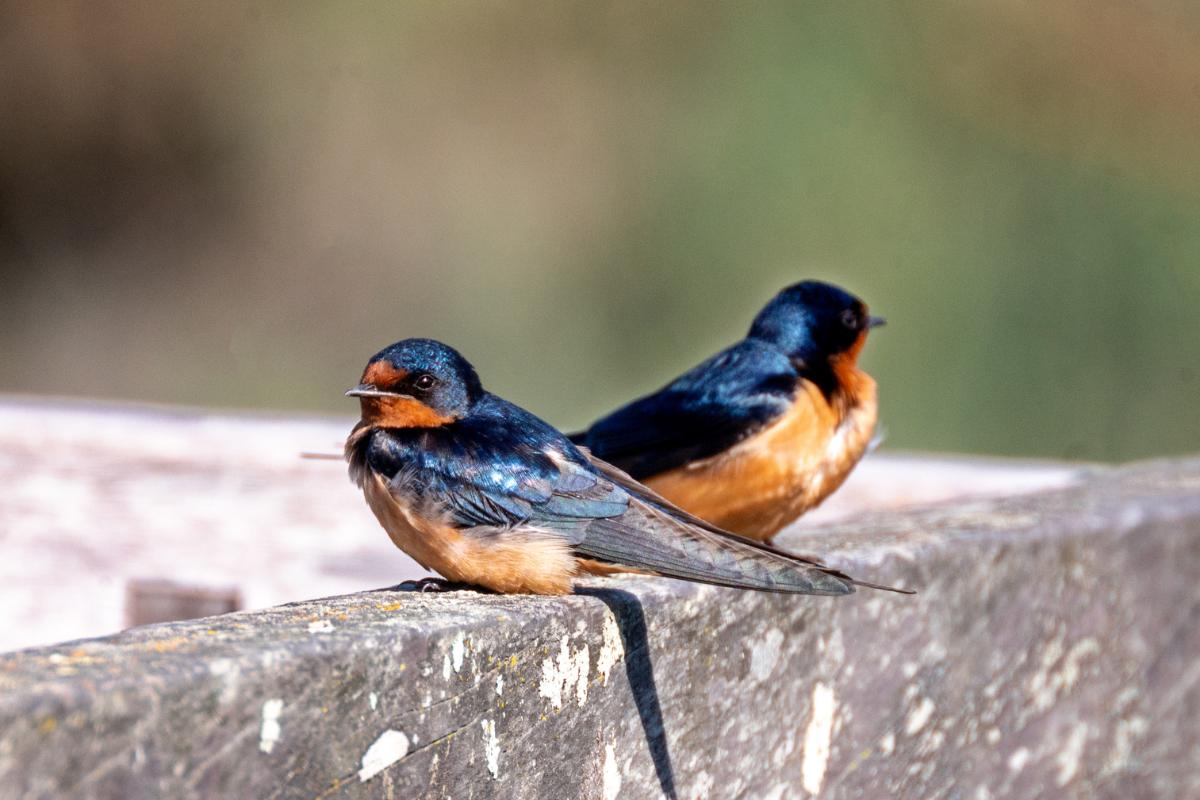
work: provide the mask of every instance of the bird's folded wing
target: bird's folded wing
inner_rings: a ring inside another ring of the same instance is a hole
[[[780,363],[764,362],[763,354],[732,348],[651,395],[632,402],[593,424],[589,430],[572,436],[574,443],[588,446],[597,456],[641,480],[716,454],[759,431],[788,410],[796,376],[790,364],[779,355]]]
[[[786,552],[767,543],[749,539],[717,527],[689,513],[647,487],[633,480],[628,474],[596,457],[585,448],[579,448],[596,470],[640,500],[693,527],[725,540],[732,540],[742,545],[815,568],[853,585],[905,594],[915,594],[912,590],[903,589],[857,580],[844,573],[829,567],[814,557]]]
[[[638,498],[632,498],[629,507],[621,516],[594,520],[585,526],[583,538],[574,548],[581,555],[620,565],[653,571],[662,575],[724,586],[788,593],[839,595],[854,592],[853,585],[834,571],[755,548],[740,541],[721,537],[677,519],[666,512]]]

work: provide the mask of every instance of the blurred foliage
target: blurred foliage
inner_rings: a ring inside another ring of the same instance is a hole
[[[756,310],[781,286],[807,276],[834,280],[860,295],[891,322],[868,345],[865,364],[880,382],[888,447],[1113,459],[1200,449],[1200,337],[1196,321],[1200,282],[1200,11],[1181,0],[1124,3],[912,0],[892,4],[778,2],[746,6],[712,3],[95,3],[3,6],[0,24],[0,390],[355,413],[341,395],[373,351],[402,336],[431,335],[460,347],[494,390],[569,428],[659,384],[742,334]]]

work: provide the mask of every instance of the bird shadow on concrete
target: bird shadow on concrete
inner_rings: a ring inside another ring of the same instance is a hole
[[[654,677],[644,612],[640,600],[633,594],[625,590],[587,587],[576,587],[576,595],[596,597],[607,605],[615,616],[625,652],[624,662],[626,674],[661,789],[666,797],[676,800],[677,794],[662,712]]]

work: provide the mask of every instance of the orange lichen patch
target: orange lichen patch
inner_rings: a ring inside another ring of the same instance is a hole
[[[362,376],[362,383],[372,385],[381,390],[385,390],[403,381],[409,374],[407,370],[396,368],[388,361],[377,361],[368,365]]]
[[[399,602],[393,602],[395,603],[379,604],[375,605],[377,610],[390,612],[398,610],[403,607],[403,603]]]
[[[182,636],[176,636],[159,640],[144,643],[144,647],[159,653],[170,652],[177,650],[184,645],[188,644],[190,640],[186,637]]]
[[[830,402],[814,384],[802,380],[791,409],[766,429],[721,454],[647,479],[644,483],[665,498],[713,524],[754,539],[766,540],[801,514],[814,507],[839,487],[865,452],[874,431],[877,413],[874,381],[862,371],[853,370],[854,399],[838,391]]]
[[[57,728],[58,724],[57,719],[52,716],[47,716],[39,723],[38,728],[39,733],[45,735],[53,732]]]
[[[422,402],[412,397],[360,397],[363,422],[376,427],[405,428],[415,428],[438,427],[454,421],[454,417],[441,414]]]
[[[496,537],[475,538],[436,520],[426,519],[402,503],[390,493],[387,483],[378,475],[372,474],[363,483],[364,494],[368,504],[395,545],[425,568],[434,570],[449,580],[483,586],[497,592],[556,595],[570,593],[576,572],[575,559],[565,541],[551,535],[530,531],[513,530]]]

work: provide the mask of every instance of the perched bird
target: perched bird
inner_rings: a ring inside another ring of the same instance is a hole
[[[825,499],[839,487],[869,447],[877,420],[876,383],[856,363],[870,329],[885,323],[882,318],[870,316],[865,303],[840,288],[816,281],[804,281],[783,289],[757,315],[746,338],[695,367],[656,392],[636,400],[594,423],[587,431],[572,436],[573,441],[642,482],[667,499],[712,524],[756,540],[767,541],[784,526]]]
[[[676,508],[618,470],[578,449],[562,434],[532,414],[484,390],[474,369],[456,350],[430,339],[407,339],[384,349],[370,360],[359,384],[346,393],[360,399],[362,418],[348,437],[345,450],[351,476],[394,543],[425,567],[451,580],[506,593],[562,594],[571,591],[574,578],[582,573],[643,572],[726,586],[787,593],[843,595],[864,584],[810,559],[791,556],[720,530]]]

